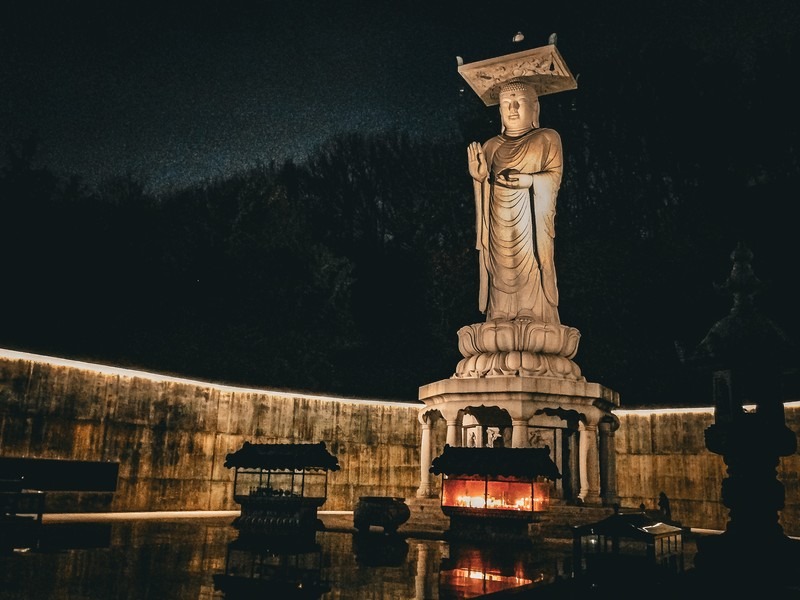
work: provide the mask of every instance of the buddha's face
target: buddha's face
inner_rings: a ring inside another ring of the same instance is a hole
[[[513,135],[524,133],[538,126],[539,103],[535,94],[526,90],[510,90],[501,92],[499,96],[499,106],[501,119],[505,133]]]

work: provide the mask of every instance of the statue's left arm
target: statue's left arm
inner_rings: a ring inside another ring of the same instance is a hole
[[[534,210],[537,220],[541,219],[547,234],[551,239],[555,236],[554,223],[556,208],[556,200],[563,173],[563,153],[561,139],[558,133],[551,129],[542,129],[537,131],[536,142],[533,150],[534,154],[533,158],[537,168],[532,174],[532,198],[534,202]]]
[[[535,160],[539,162],[539,170],[533,174],[531,199],[535,222],[537,250],[540,264],[543,291],[549,303],[553,306],[558,306],[559,298],[554,260],[554,249],[556,202],[563,171],[563,154],[560,136],[553,129],[540,130],[536,146],[538,155]]]

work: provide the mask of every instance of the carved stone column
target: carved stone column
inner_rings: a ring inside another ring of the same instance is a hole
[[[423,417],[421,420],[422,430],[421,437],[420,460],[420,486],[417,492],[417,497],[432,497],[432,492],[430,468],[432,459],[431,454],[431,425],[427,418]]]
[[[579,442],[579,435],[578,430],[569,430],[567,441],[569,453],[569,500],[574,501],[578,499],[581,486],[581,475]]]
[[[601,421],[599,424],[599,450],[600,488],[603,506],[611,506],[619,504],[620,499],[617,492],[616,467],[616,455],[614,443],[615,424],[607,421]]]
[[[512,419],[512,448],[521,448],[528,447],[528,420],[516,419]]]
[[[584,503],[588,494],[589,485],[587,469],[588,453],[588,436],[583,422],[579,423],[578,446],[579,453],[578,466],[578,471],[580,484],[580,488],[578,494],[578,500]]]
[[[580,474],[581,488],[579,494],[579,499],[586,504],[599,505],[600,501],[599,457],[597,446],[597,425],[580,423],[580,437],[579,445],[580,453]]]
[[[597,440],[597,423],[591,423],[586,425],[585,429],[586,453],[586,463],[588,486],[587,493],[583,500],[588,504],[595,505],[600,505],[600,479],[599,456]]]
[[[446,443],[451,446],[455,447],[457,446],[461,446],[460,440],[460,436],[458,434],[458,419],[447,419],[447,428]]]

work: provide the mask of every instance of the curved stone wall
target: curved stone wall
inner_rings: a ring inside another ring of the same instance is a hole
[[[338,457],[341,470],[329,474],[327,510],[351,510],[361,495],[413,496],[419,484],[419,404],[343,399],[228,387],[39,356],[3,351],[0,355],[0,445],[3,455],[120,462],[118,488],[108,509],[115,511],[187,510],[222,510],[239,508],[232,500],[233,471],[224,467],[225,455],[240,448],[245,440],[257,443],[293,443],[325,441],[331,453]]]
[[[663,491],[670,500],[672,516],[687,526],[723,530],[727,522],[728,510],[720,501],[721,484],[726,475],[726,467],[721,456],[711,453],[705,448],[704,430],[714,422],[713,408],[638,410],[619,410],[620,427],[615,436],[618,488],[622,506],[637,507],[643,502],[648,509],[657,509],[658,494]],[[800,536],[800,483],[797,478],[800,467],[800,454],[781,458],[778,469],[778,478],[785,487],[786,497],[785,506],[780,515],[781,522],[787,535]],[[800,432],[800,402],[785,403],[786,424],[794,432]]]
[[[257,443],[325,442],[343,468],[329,475],[328,499],[322,510],[352,510],[360,496],[377,495],[412,498],[419,485],[420,402],[397,403],[317,396],[230,387],[4,350],[0,350],[0,445],[2,455],[120,462],[118,489],[104,509],[115,511],[187,510],[222,510],[239,508],[232,500],[233,473],[223,466],[226,454],[236,450],[246,441]],[[659,492],[664,491],[670,500],[673,517],[689,527],[725,529],[727,510],[718,500],[725,469],[722,458],[705,450],[703,432],[714,420],[711,408],[650,410],[617,410],[621,425],[615,436],[618,490],[622,506],[655,509]],[[786,504],[780,519],[788,535],[800,535],[800,458],[797,454],[781,459],[778,475],[786,490]],[[786,404],[787,425],[795,432],[800,431],[800,402]]]

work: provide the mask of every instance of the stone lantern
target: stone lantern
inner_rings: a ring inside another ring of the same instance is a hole
[[[729,314],[714,325],[687,360],[691,365],[712,373],[712,391],[714,402],[714,423],[705,430],[705,443],[708,450],[723,457],[728,472],[721,489],[722,502],[729,510],[729,520],[723,534],[698,538],[695,562],[696,573],[720,586],[738,573],[754,573],[761,583],[770,582],[782,586],[797,577],[796,568],[800,554],[800,543],[787,537],[779,522],[779,511],[784,508],[785,490],[776,475],[780,457],[793,454],[797,448],[796,434],[786,426],[781,390],[782,368],[793,357],[793,346],[783,332],[757,309],[754,300],[760,286],[751,266],[752,254],[741,242],[731,255],[733,264],[731,274],[721,288],[733,296],[733,305]],[[755,405],[755,410],[746,410],[744,405]]]

